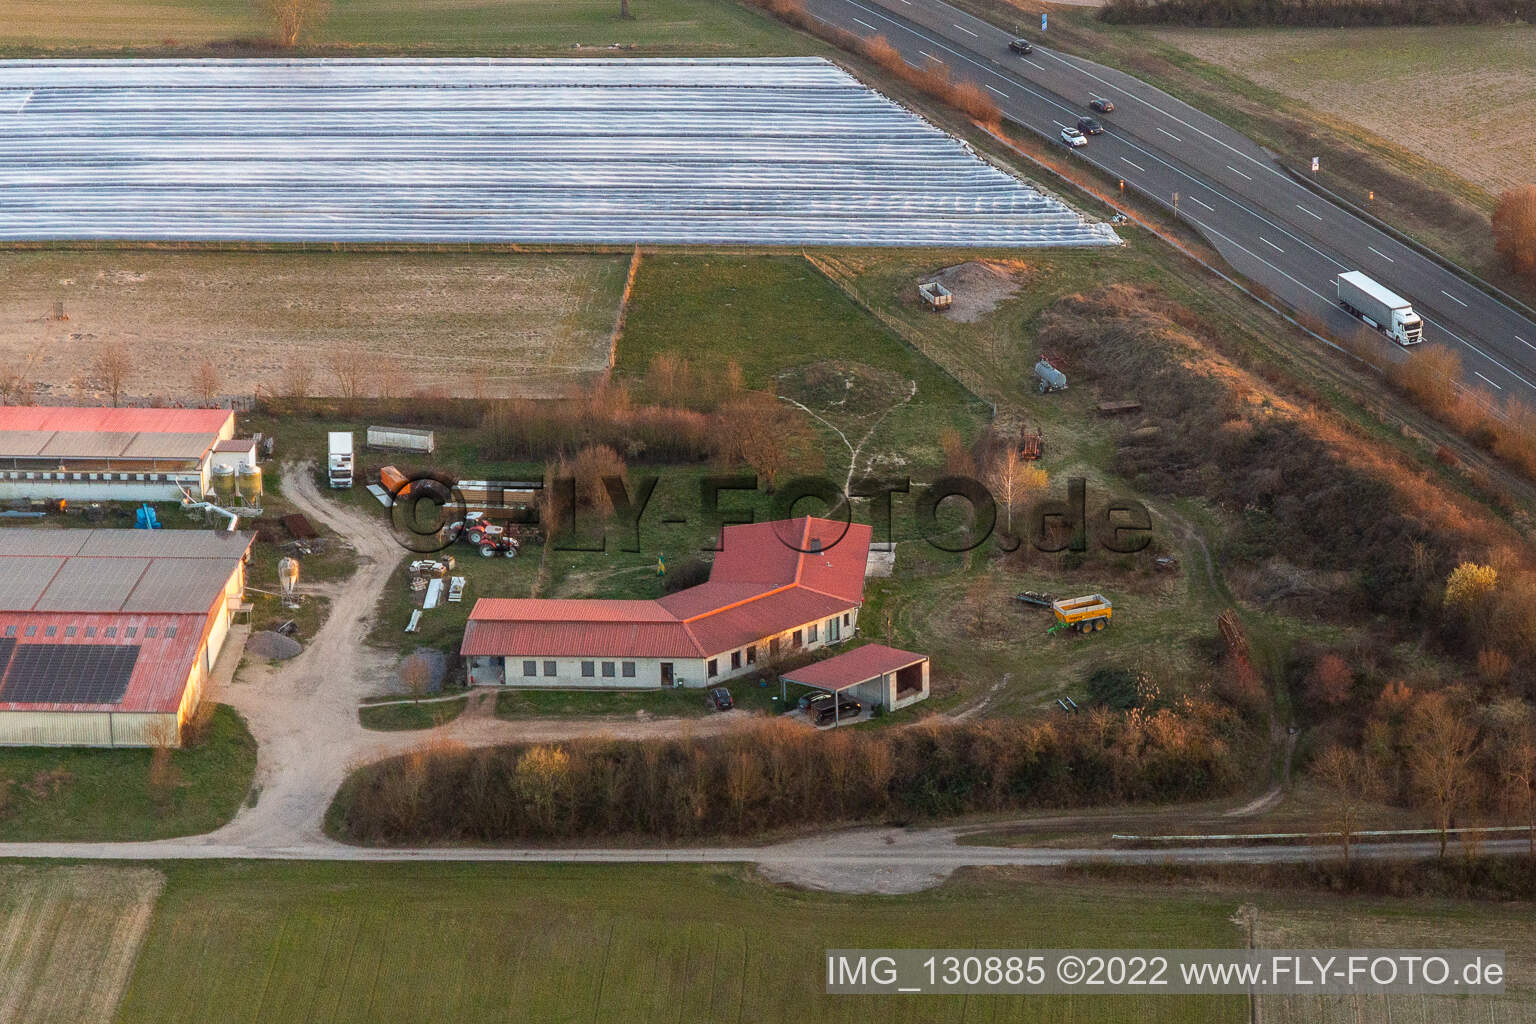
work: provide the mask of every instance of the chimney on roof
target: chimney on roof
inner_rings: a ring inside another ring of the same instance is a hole
[[[822,553],[822,543],[819,537],[812,537],[810,540],[810,551],[813,553]]]

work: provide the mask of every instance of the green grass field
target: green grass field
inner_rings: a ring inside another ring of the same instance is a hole
[[[650,52],[759,53],[804,52],[805,43],[768,19],[730,0],[635,0],[629,20],[621,20],[619,0],[347,0],[330,4],[329,15],[305,36],[316,46],[344,46],[425,53],[571,50],[573,46],[602,47],[617,44]],[[251,0],[93,0],[88,4],[56,0],[0,0],[0,50],[139,48],[172,45],[196,47],[223,40],[265,38],[271,31]]]
[[[433,728],[453,720],[463,713],[468,703],[467,696],[451,700],[430,700],[422,702],[392,703],[359,707],[359,721],[364,728],[379,731],[409,731]]]
[[[168,882],[118,1017],[122,1024],[221,1021],[405,1022],[638,1022],[796,1024],[824,1021],[1214,1022],[1241,1019],[1245,1006],[1240,999],[1146,998],[832,998],[823,993],[821,952],[827,948],[1236,945],[1241,937],[1229,920],[1237,901],[1225,895],[1164,891],[1111,898],[1093,886],[967,881],[908,897],[852,897],[810,894],[770,886],[735,867],[645,867],[185,863],[166,866]]]
[[[172,753],[173,780],[158,794],[150,784],[150,750],[67,748],[0,748],[0,841],[135,841],[205,833],[231,820],[249,790],[256,763],[256,744],[237,712],[225,705],[216,705],[201,743]]]

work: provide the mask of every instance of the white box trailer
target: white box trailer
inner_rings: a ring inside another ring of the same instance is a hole
[[[330,487],[334,489],[347,489],[353,485],[354,462],[354,438],[352,432],[328,432],[328,479]]]
[[[397,451],[421,454],[432,454],[435,450],[435,436],[432,430],[401,427],[369,426],[366,433],[366,445],[371,450],[382,450]]]
[[[1410,302],[1359,271],[1352,271],[1339,275],[1337,282],[1337,296],[1340,304],[1345,311],[1385,334],[1400,345],[1405,346],[1419,343],[1422,339],[1422,322],[1420,316],[1414,311]]]

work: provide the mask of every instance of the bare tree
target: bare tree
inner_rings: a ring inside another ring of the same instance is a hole
[[[286,365],[281,383],[282,396],[289,399],[302,399],[310,397],[313,388],[314,368],[312,364],[302,359],[295,359]]]
[[[1023,458],[1015,446],[1008,445],[990,467],[986,482],[997,504],[1003,511],[1007,536],[1016,536],[1013,528],[1015,519],[1025,511],[1035,495],[1044,490],[1049,483],[1046,471]]]
[[[431,670],[425,658],[413,654],[402,661],[399,671],[399,679],[407,694],[417,702],[429,692],[431,681]]]
[[[194,370],[192,378],[192,385],[194,393],[203,406],[212,407],[216,402],[221,382],[218,370],[210,359],[203,358]]]
[[[99,386],[108,394],[113,407],[117,407],[120,403],[128,374],[131,368],[131,360],[125,347],[120,342],[108,341],[100,346],[93,361],[93,370],[99,382]]]
[[[1433,692],[1424,695],[1416,705],[1409,721],[1410,775],[1415,790],[1434,810],[1440,835],[1440,857],[1445,855],[1449,831],[1456,812],[1472,790],[1471,766],[1477,751],[1475,732],[1456,712],[1443,693]]]
[[[1329,794],[1328,808],[1332,825],[1340,835],[1346,867],[1350,862],[1353,837],[1360,829],[1362,818],[1373,800],[1380,796],[1380,779],[1373,762],[1358,751],[1340,746],[1332,746],[1315,761],[1312,773]]]
[[[368,356],[354,348],[335,349],[327,358],[327,367],[335,379],[338,397],[342,399],[346,409],[354,413],[363,398],[367,397],[370,383],[375,371],[375,364]]]
[[[33,403],[34,395],[33,368],[41,354],[40,350],[35,349],[28,354],[24,363],[10,365],[0,370],[0,404],[29,405]]]
[[[1528,719],[1509,738],[1500,756],[1500,774],[1504,783],[1503,792],[1504,802],[1509,809],[1520,814],[1528,829],[1529,853],[1536,857],[1536,729]]]
[[[1527,184],[1507,191],[1501,195],[1491,219],[1495,249],[1510,271],[1536,283],[1536,184]]]
[[[271,22],[278,44],[286,48],[294,47],[302,35],[318,26],[328,13],[328,4],[323,0],[256,0],[257,10]]]

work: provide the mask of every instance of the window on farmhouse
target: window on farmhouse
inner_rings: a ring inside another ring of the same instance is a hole
[[[850,613],[844,613],[842,617],[842,624],[846,627],[850,625]]]
[[[174,639],[177,634],[177,626],[167,626],[165,632],[165,639]]]
[[[72,626],[67,626],[65,629],[65,637],[74,637],[77,633],[76,627]]]
[[[795,630],[792,635],[791,646],[793,648],[800,648],[803,644],[803,630]]]
[[[780,640],[776,637],[769,640],[769,657],[772,658],[777,656],[780,649]]]
[[[710,678],[718,675],[718,659],[710,659],[707,667],[708,671],[707,673]]]
[[[532,660],[523,660],[522,673],[524,677],[532,677],[537,675],[537,670],[538,666],[536,661]]]
[[[818,626],[814,624],[808,627],[808,642],[812,643],[816,643],[818,639]]]
[[[47,637],[54,637],[57,633],[57,626],[46,626],[44,634]]]
[[[615,675],[615,663],[611,661],[604,661],[602,664],[602,676],[605,678],[613,678]]]
[[[737,651],[731,653],[731,665],[732,671],[741,668],[741,651]]]
[[[753,645],[746,648],[746,660],[748,664],[756,664],[757,647]]]
[[[626,661],[622,663],[622,676],[625,678],[635,678],[636,674],[636,664],[632,661]]]
[[[581,673],[583,677],[593,677],[595,674],[595,661],[583,661],[581,664]]]
[[[550,660],[543,661],[543,673],[545,677],[553,677],[557,675],[557,665],[556,661]]]

